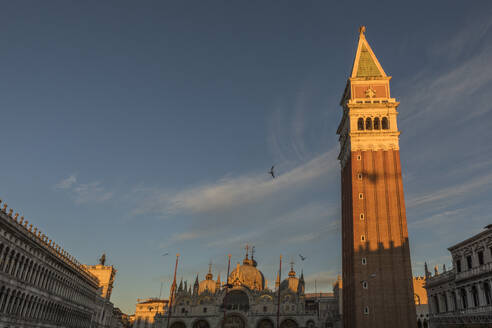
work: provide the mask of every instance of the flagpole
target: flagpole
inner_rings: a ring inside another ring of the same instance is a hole
[[[279,323],[280,317],[280,295],[281,277],[282,257],[280,254],[280,256],[279,271],[279,279],[278,292],[278,296],[277,313],[277,328],[281,327],[280,326],[280,321]]]
[[[223,299],[224,315],[222,324],[222,328],[226,327],[225,326],[226,314],[226,310],[227,310],[225,302],[228,291],[229,283],[230,265],[231,258],[231,254],[228,254],[228,266],[226,280],[225,288],[224,301]]]
[[[176,262],[175,266],[173,282],[171,288],[170,296],[169,298],[168,315],[167,328],[169,328],[171,318],[172,314],[172,304],[174,300],[174,296],[176,285],[176,275],[178,264],[178,260],[180,255],[179,252],[176,256]]]

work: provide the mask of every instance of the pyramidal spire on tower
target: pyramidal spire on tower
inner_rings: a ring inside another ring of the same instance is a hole
[[[390,95],[390,77],[386,74],[365,37],[365,27],[359,28],[359,36],[354,62],[340,104],[343,110],[342,118],[337,130],[341,149],[338,158],[340,160],[342,181],[342,267],[344,290],[343,304],[344,328],[390,328],[398,321],[400,328],[416,327],[416,314],[412,288],[412,275],[400,157],[399,134],[397,119],[399,102]],[[389,281],[393,282],[391,288],[377,288],[384,285]],[[388,302],[382,300],[393,300]]]
[[[383,69],[365,37],[365,33],[366,29],[364,25],[359,28],[359,40],[351,74],[351,78],[368,78],[387,77]]]

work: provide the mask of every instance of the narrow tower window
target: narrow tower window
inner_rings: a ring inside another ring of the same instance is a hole
[[[368,284],[367,281],[363,281],[362,284],[363,288],[366,289],[368,288]]]
[[[364,120],[363,118],[359,118],[358,121],[358,130],[364,130]]]
[[[364,215],[362,212],[360,215],[360,219],[363,220],[364,220]]]
[[[357,160],[361,160],[361,155],[357,155]]]
[[[377,116],[374,120],[373,124],[374,126],[374,130],[379,130],[380,128],[380,120]]]
[[[362,174],[360,173],[358,173],[358,179],[361,180],[362,180]]]
[[[387,117],[383,117],[382,120],[382,129],[385,130],[389,129],[389,124],[388,119]]]
[[[359,193],[359,199],[363,199],[363,193]]]
[[[367,262],[366,258],[362,258],[362,265],[366,265],[367,263]]]
[[[367,315],[369,314],[369,308],[367,305],[364,309],[364,314]]]
[[[361,241],[365,241],[365,235],[361,235]]]
[[[367,118],[366,121],[366,130],[372,130],[372,122],[371,118]]]

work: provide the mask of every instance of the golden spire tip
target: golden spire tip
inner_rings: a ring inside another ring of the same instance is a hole
[[[359,31],[360,35],[364,35],[364,34],[366,31],[366,26],[363,25],[359,27]]]

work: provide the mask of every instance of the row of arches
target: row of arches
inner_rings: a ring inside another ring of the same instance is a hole
[[[388,130],[389,128],[389,121],[387,117],[381,117],[383,118],[376,117],[373,119],[370,117],[365,118],[359,117],[357,123],[357,128],[359,131],[370,130]]]
[[[223,326],[225,328],[246,328],[246,322],[244,318],[240,316],[235,314],[231,314],[226,317]],[[284,319],[280,324],[280,328],[299,328],[298,324],[295,320],[291,319]],[[268,318],[264,318],[259,321],[256,328],[273,328],[274,324],[272,320]],[[203,319],[201,319],[194,322],[193,323],[191,328],[210,328],[210,325],[208,321]],[[171,328],[187,328],[185,323],[181,321],[175,321],[171,326]],[[314,327],[314,323],[312,320],[307,322],[307,327],[312,328]]]
[[[470,287],[459,288],[456,293],[454,290],[450,294],[451,304],[448,303],[448,293],[446,292],[442,294],[436,294],[431,297],[433,310],[434,313],[440,313],[452,311],[457,311],[461,309],[475,308],[482,306],[488,306],[492,304],[492,293],[491,282],[485,280],[482,284],[482,288],[478,288],[476,284],[474,284]],[[479,295],[480,291],[484,295]],[[459,299],[460,306],[457,304]]]
[[[0,286],[0,316],[10,316],[30,320],[37,322],[53,322],[58,324],[62,324],[66,327],[81,328],[89,327],[91,319],[90,313],[85,313],[78,310],[73,310],[66,306],[53,301],[46,300],[34,295],[4,286]]]
[[[95,289],[92,294],[87,288],[82,287],[83,281],[76,278],[73,272],[69,275],[47,267],[46,263],[42,263],[33,256],[29,256],[24,254],[23,250],[19,250],[18,247],[14,247],[7,241],[0,241],[0,271],[17,279],[23,282],[31,284],[38,288],[50,291],[52,293],[83,305],[89,306],[95,297]]]

